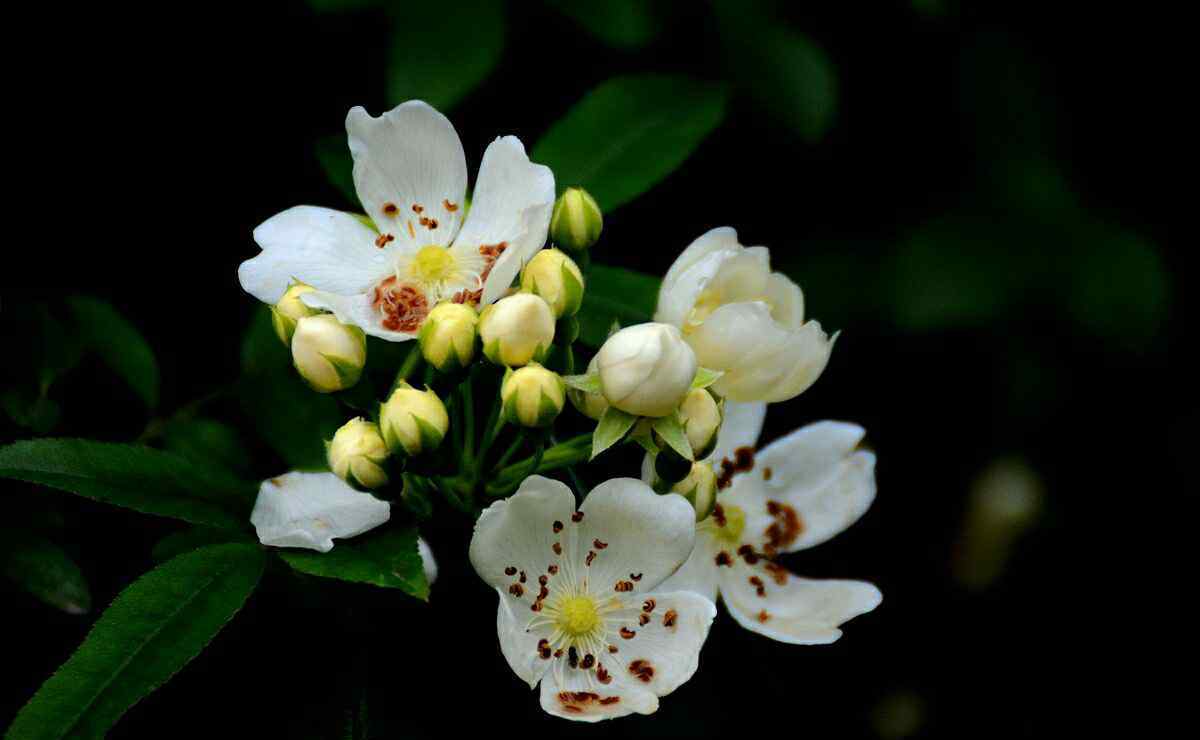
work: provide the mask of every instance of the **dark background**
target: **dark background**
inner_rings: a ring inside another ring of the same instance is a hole
[[[494,599],[465,562],[469,524],[446,513],[427,532],[443,569],[428,607],[391,592],[323,585],[309,594],[278,572],[197,660],[126,715],[112,737],[209,734],[329,738],[365,664],[374,737],[533,732],[877,736],[880,701],[897,695],[918,697],[921,737],[1040,736],[1074,720],[1068,701],[1087,667],[1116,646],[1094,636],[1100,621],[1122,618],[1144,572],[1132,560],[1166,547],[1133,542],[1174,509],[1194,397],[1178,390],[1193,373],[1170,355],[1185,331],[1184,249],[1179,233],[1181,146],[1174,101],[1186,88],[1176,19],[1144,11],[1017,4],[924,11],[904,4],[826,4],[782,13],[828,52],[838,74],[837,122],[821,141],[808,144],[745,96],[734,95],[726,121],[674,175],[636,201],[608,215],[595,259],[660,274],[693,238],[714,225],[734,225],[746,244],[761,244],[804,287],[809,314],[843,333],[824,378],[797,400],[771,408],[765,440],[821,417],[861,422],[878,457],[879,497],[868,516],[835,541],[785,561],[804,576],[870,579],[885,592],[882,607],[851,622],[833,647],[785,646],[743,631],[721,612],[693,680],[664,701],[658,715],[585,728],[546,717],[495,648]],[[257,304],[237,286],[236,264],[257,252],[249,233],[258,222],[295,203],[342,205],[312,154],[315,139],[338,131],[351,104],[382,112],[386,19],[380,11],[318,15],[303,4],[261,1],[121,12],[67,11],[28,21],[41,50],[14,83],[28,103],[9,112],[20,130],[9,140],[26,179],[5,252],[0,309],[85,292],[109,299],[147,335],[162,365],[164,410],[178,406],[237,376],[239,337]],[[529,145],[591,87],[618,72],[672,71],[712,80],[726,75],[712,17],[701,3],[677,3],[662,36],[641,52],[612,50],[539,3],[510,3],[506,52],[495,73],[451,113],[473,171],[487,141],[514,132]],[[64,540],[88,577],[97,609],[81,618],[61,614],[6,585],[0,721],[4,723],[81,641],[100,607],[150,566],[150,547],[175,525],[63,496]],[[1046,493],[1043,513],[990,588],[967,590],[951,576],[970,484],[987,464],[1010,455],[1024,460],[1040,475]],[[56,391],[69,412],[58,434],[130,441],[145,423],[133,395],[86,364]],[[637,458],[612,458],[612,476],[633,473]],[[279,463],[264,452],[255,472],[274,475]]]

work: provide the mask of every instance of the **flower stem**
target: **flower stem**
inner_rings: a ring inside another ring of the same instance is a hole
[[[585,461],[590,457],[592,434],[586,433],[572,438],[564,442],[559,443],[539,454],[512,464],[499,470],[495,477],[497,488],[501,488],[514,475],[524,476],[551,471]]]

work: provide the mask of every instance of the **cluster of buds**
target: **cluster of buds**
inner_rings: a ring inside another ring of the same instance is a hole
[[[343,324],[332,315],[310,307],[301,300],[301,296],[312,291],[312,287],[299,283],[290,286],[278,303],[271,307],[271,321],[276,334],[284,344],[290,346],[294,366],[301,377],[313,390],[322,393],[331,393],[348,389],[358,383],[366,362],[367,347],[364,333],[357,327]]]

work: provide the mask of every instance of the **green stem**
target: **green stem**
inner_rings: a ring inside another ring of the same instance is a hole
[[[526,431],[523,427],[517,434],[508,448],[497,462],[493,468],[493,472],[502,469],[525,441],[527,437]]]
[[[591,433],[575,436],[564,442],[557,444],[540,454],[520,461],[501,469],[494,478],[500,483],[515,475],[520,475],[525,467],[530,467],[530,462],[536,459],[536,465],[522,476],[551,471],[585,461],[591,456]]]
[[[475,411],[473,397],[473,374],[468,374],[466,379],[459,388],[464,417],[465,437],[463,452],[464,467],[469,467],[473,461],[475,438]]]
[[[413,341],[413,345],[405,359],[398,370],[393,385],[393,389],[401,382],[409,379],[422,361],[422,356],[419,345]]]

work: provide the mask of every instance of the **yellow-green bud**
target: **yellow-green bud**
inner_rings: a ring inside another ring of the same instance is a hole
[[[392,393],[388,400],[382,405],[380,413],[380,425],[385,443],[391,451],[414,457],[436,449],[441,443],[449,427],[449,418],[442,400],[431,389],[419,390],[403,381]]]
[[[479,318],[477,312],[468,305],[447,302],[438,305],[427,316],[418,334],[418,340],[422,354],[425,360],[440,371],[449,372],[468,366],[473,359]]]
[[[600,207],[588,192],[580,187],[568,187],[558,199],[553,210],[550,227],[551,238],[556,244],[575,251],[585,250],[597,242],[602,230],[603,220]]]
[[[378,488],[388,483],[388,475],[384,467],[389,454],[378,425],[358,417],[349,421],[337,430],[333,438],[327,445],[327,459],[331,470],[354,487],[369,490]]]
[[[542,249],[526,265],[521,274],[520,286],[522,291],[541,296],[550,306],[556,317],[560,318],[573,316],[580,308],[584,290],[584,283],[582,273],[574,261],[559,249]]]
[[[290,345],[298,320],[305,317],[322,313],[317,309],[311,308],[302,302],[298,296],[315,290],[310,286],[300,283],[296,283],[289,287],[279,302],[270,308],[272,325],[277,335],[285,345]]]
[[[592,393],[572,388],[567,392],[572,405],[585,416],[598,421],[609,407],[608,402],[601,393]],[[590,374],[596,371],[596,360],[594,356],[587,367],[587,372]]]
[[[553,343],[555,328],[554,314],[545,300],[538,296],[527,293],[518,293],[502,299],[484,309],[480,316],[479,331],[485,355],[494,363],[511,367],[522,366],[533,361],[542,362]]]
[[[322,393],[331,393],[351,387],[357,383],[366,361],[366,341],[364,333],[359,328],[341,323],[331,314],[321,314],[302,318],[297,321],[291,344],[293,363],[300,376],[315,390]]]
[[[718,486],[717,476],[711,464],[703,461],[694,463],[690,474],[672,487],[671,491],[680,494],[692,504],[695,511],[696,521],[702,521],[712,512],[715,503]]]
[[[718,431],[722,423],[722,409],[710,392],[704,389],[692,389],[684,398],[678,410],[680,420],[696,459],[703,459],[711,453],[716,444]]]
[[[565,384],[559,375],[537,364],[533,363],[514,371],[508,371],[501,387],[501,398],[504,417],[509,422],[527,427],[544,427],[550,425],[561,412],[565,403]]]

